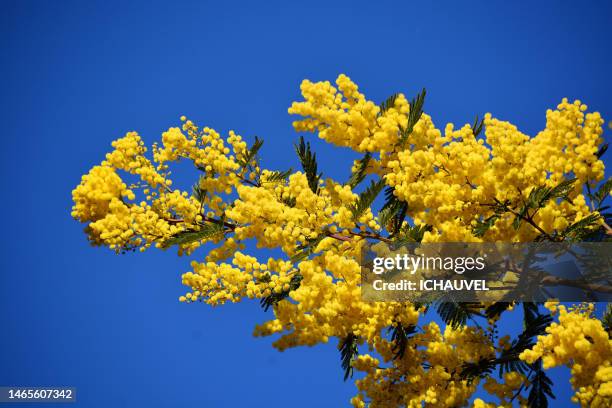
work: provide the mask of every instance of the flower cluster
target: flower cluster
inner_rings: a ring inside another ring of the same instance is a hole
[[[576,392],[572,400],[584,406],[593,407],[608,407],[612,405],[612,341],[603,326],[601,321],[592,317],[593,304],[569,309],[565,306],[548,303],[547,307],[558,315],[558,322],[552,323],[546,330],[546,335],[540,336],[536,344],[532,349],[524,351],[520,357],[526,361],[532,363],[541,357],[543,365],[546,369],[562,365],[568,366],[571,370],[572,376],[571,383]]]
[[[399,94],[395,99],[393,105],[383,112],[379,106],[373,102],[366,100],[365,96],[358,92],[358,87],[346,75],[340,75],[336,82],[338,88],[333,87],[329,81],[314,83],[307,80],[302,82],[301,87],[302,94],[305,98],[305,102],[294,102],[288,110],[290,114],[298,114],[306,118],[293,123],[296,131],[317,131],[320,138],[337,145],[349,147],[360,152],[386,152],[398,142],[400,126],[406,126],[409,109],[409,105],[403,94]]]
[[[208,243],[206,258],[191,263],[191,270],[181,276],[189,291],[179,300],[188,303],[201,302],[214,305],[254,298],[273,311],[273,318],[255,327],[256,336],[279,335],[274,344],[279,350],[338,339],[347,371],[361,372],[352,404],[357,407],[451,407],[465,405],[480,385],[504,406],[511,406],[513,398],[525,405],[522,387],[529,381],[523,373],[508,370],[500,379],[461,376],[466,364],[489,360],[513,346],[509,337],[495,338],[496,316],[480,327],[422,321],[426,306],[399,302],[364,302],[361,297],[359,256],[367,240],[389,241],[414,226],[422,228],[422,241],[530,241],[542,236],[556,237],[569,226],[598,212],[587,203],[586,191],[604,178],[604,166],[597,153],[602,142],[603,121],[598,113],[587,113],[585,104],[563,100],[555,110],[546,111],[546,128],[533,137],[523,134],[513,125],[487,114],[481,124],[436,128],[431,117],[399,93],[380,106],[367,99],[347,76],[340,74],[335,83],[303,81],[301,89],[304,100],[292,104],[288,113],[302,116],[293,124],[297,131],[314,132],[325,141],[363,153],[365,158],[353,163],[354,180],[346,183],[320,177],[305,144],[300,157],[304,171],[284,172],[262,168],[256,154],[262,143],[257,140],[251,146],[232,130],[225,138],[213,129],[199,126],[182,116],[180,127],[172,127],[162,134],[161,145],[153,144],[150,159],[139,135],[133,131],[112,143],[113,150],[86,174],[73,192],[73,217],[84,224],[90,241],[119,251],[177,246],[180,254],[188,254]],[[589,311],[548,304],[560,316],[534,346],[520,355],[530,365],[541,359],[545,368],[566,364],[572,369],[575,400],[585,406],[609,406],[612,389],[612,347],[607,333]],[[527,202],[537,188],[552,188],[572,176],[577,179],[563,199],[550,199],[528,214],[526,222],[516,223],[518,205]],[[170,168],[178,161],[190,162],[198,174],[191,192],[174,188]],[[396,211],[391,218],[371,211],[374,199],[385,187]],[[245,254],[246,241],[254,242],[259,250],[277,250],[274,257]],[[382,180],[359,194],[357,184],[366,177]],[[474,407],[497,406],[476,398]],[[477,233],[476,225],[488,226]]]

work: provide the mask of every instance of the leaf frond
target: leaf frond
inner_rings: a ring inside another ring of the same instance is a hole
[[[364,214],[367,209],[369,209],[376,198],[382,190],[385,184],[383,179],[376,181],[372,180],[370,184],[359,196],[356,202],[351,207],[351,211],[353,215],[353,219],[356,220],[362,215]]]
[[[319,194],[319,181],[323,174],[318,172],[318,167],[316,159],[316,154],[312,152],[309,142],[305,142],[304,137],[301,135],[299,144],[295,144],[295,149],[307,178],[309,187],[315,194]]]
[[[457,302],[444,300],[439,302],[438,301],[437,312],[444,322],[454,328],[465,325],[466,321],[476,315],[480,314],[480,310],[482,309],[482,304],[477,302]]]
[[[602,183],[597,192],[594,193],[592,198],[595,200],[599,211],[603,210],[602,209],[602,204],[606,198],[610,196],[610,192],[612,191],[612,177]]]
[[[605,311],[602,317],[602,322],[604,326],[604,327],[609,333],[612,332],[612,303],[608,303]]]
[[[477,115],[474,122],[472,126],[472,130],[474,137],[478,137],[478,135],[482,132],[484,123],[484,118],[479,119],[478,115]]]
[[[385,190],[385,202],[379,213],[379,223],[388,230],[391,236],[396,235],[399,231],[407,214],[408,208],[408,203],[400,200],[395,196],[393,187],[387,187]]]
[[[198,202],[202,203],[206,200],[207,191],[201,188],[200,185],[200,181],[192,186],[192,195],[195,197]]]
[[[529,386],[530,390],[527,401],[529,408],[545,408],[549,407],[548,398],[556,399],[552,391],[552,387],[553,383],[541,367],[541,361],[539,360],[535,363],[537,368],[535,369],[534,373],[529,380],[530,385]]]
[[[426,224],[420,225],[413,225],[415,226],[406,225],[402,226],[399,231],[397,235],[396,242],[401,243],[422,242],[425,233],[433,230],[433,226]]]
[[[353,368],[352,363],[356,358],[358,354],[357,337],[353,333],[349,333],[346,337],[341,340],[339,347],[341,355],[341,366],[344,371],[344,382],[350,377],[352,378],[353,372]]]
[[[366,170],[372,156],[371,152],[367,152],[362,159],[359,160],[356,171],[352,173],[349,179],[346,184],[353,188],[355,187],[365,179],[366,175]]]
[[[397,360],[403,358],[408,345],[408,342],[412,336],[416,333],[416,327],[412,325],[405,327],[401,323],[397,322],[391,329],[392,331],[391,340],[393,343],[393,348],[392,350],[394,353],[393,359]]]
[[[400,96],[397,92],[389,97],[379,105],[380,109],[378,116],[383,116],[387,111],[395,106],[396,99]]]
[[[264,141],[255,136],[255,140],[252,146],[248,149],[246,151],[242,157],[238,158],[238,163],[243,169],[251,166],[256,159],[257,155],[259,151],[263,145]]]
[[[293,170],[291,168],[285,171],[273,171],[267,174],[267,176],[264,182],[265,183],[271,183],[276,182],[283,181],[287,179],[288,176],[292,174]]]
[[[291,255],[290,261],[295,264],[300,262],[306,259],[311,255],[312,255],[314,251],[317,246],[326,236],[325,234],[320,234],[315,238],[311,238],[307,239],[307,242],[297,247],[297,251],[292,257]]]
[[[599,226],[599,221],[602,216],[596,213],[593,213],[572,224],[563,230],[562,235],[573,240],[581,241],[593,233],[593,228]]]
[[[483,220],[478,220],[472,228],[472,234],[477,237],[483,237],[490,228],[494,226],[497,221],[501,216],[497,214],[495,214]]]
[[[291,291],[298,289],[300,287],[303,277],[300,273],[295,273],[292,277],[289,283],[289,289],[285,291],[285,290],[279,293],[274,293],[274,292],[270,295],[261,299],[260,304],[264,310],[264,311],[268,311],[269,308],[274,306],[289,296]]]
[[[403,146],[414,129],[414,127],[423,114],[423,107],[425,99],[426,94],[426,90],[424,87],[421,92],[416,95],[410,102],[410,108],[408,116],[408,120],[407,124],[405,128],[401,129],[400,136],[399,145]]]
[[[186,245],[198,241],[212,238],[224,233],[224,226],[222,222],[216,223],[209,222],[204,224],[199,230],[187,230],[179,232],[167,240],[162,245],[163,248],[167,248],[174,245]]]
[[[608,149],[609,145],[610,144],[606,143],[604,144],[603,144],[596,154],[596,156],[599,160],[605,154]]]

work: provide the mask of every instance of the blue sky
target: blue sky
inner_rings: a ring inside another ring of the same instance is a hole
[[[261,155],[268,167],[283,169],[298,165],[290,147],[297,140],[286,108],[298,98],[301,79],[332,80],[341,72],[350,75],[370,98],[379,101],[399,90],[411,96],[425,86],[429,92],[425,108],[437,125],[471,122],[475,115],[490,112],[532,135],[544,125],[546,108],[554,107],[562,97],[579,98],[609,119],[612,115],[612,71],[610,5],[605,2],[435,2],[301,2],[157,2],[3,1],[0,22],[2,123],[5,135],[1,155],[3,233],[0,262],[0,385],[76,385],[80,407],[164,407],[194,405],[216,407],[276,405],[297,407],[344,406],[355,391],[352,383],[343,383],[336,344],[278,352],[271,347],[272,339],[253,339],[253,326],[269,318],[254,302],[217,308],[179,304],[180,274],[189,269],[188,258],[177,258],[172,251],[122,256],[87,244],[81,225],[70,219],[71,190],[90,167],[100,161],[114,139],[136,129],[151,144],[183,114],[223,132],[233,129],[251,140],[256,134],[267,140]],[[325,175],[346,178],[351,153],[331,148],[313,138]],[[555,390],[563,402],[571,394],[564,375]]]

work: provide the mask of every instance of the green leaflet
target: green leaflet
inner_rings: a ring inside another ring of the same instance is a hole
[[[372,181],[370,185],[360,194],[357,201],[351,208],[353,215],[353,219],[356,220],[370,207],[378,195],[382,190],[385,184],[383,179],[380,179],[378,182]]]
[[[295,145],[295,150],[300,160],[303,169],[306,175],[310,189],[317,195],[319,191],[319,181],[322,177],[322,173],[318,173],[318,167],[316,159],[316,154],[312,152],[309,141],[307,144],[302,136],[299,143]]]
[[[341,354],[341,365],[344,371],[344,382],[350,377],[352,378],[353,372],[352,362],[355,360],[358,354],[357,339],[358,339],[353,333],[349,333],[345,338],[341,340],[339,347]]]
[[[167,248],[176,245],[183,245],[213,237],[224,233],[224,227],[222,222],[216,223],[205,223],[199,230],[187,230],[179,232],[169,239],[165,241],[162,245],[163,248]]]
[[[352,173],[349,179],[346,184],[353,188],[363,181],[366,176],[366,170],[370,160],[372,156],[370,152],[367,152],[364,156],[360,161],[356,172]]]
[[[426,93],[426,89],[424,87],[422,91],[413,98],[410,103],[410,110],[408,115],[408,119],[407,126],[400,130],[400,137],[399,144],[402,148],[408,138],[413,131],[416,124],[421,117],[423,113],[423,107],[425,99]]]

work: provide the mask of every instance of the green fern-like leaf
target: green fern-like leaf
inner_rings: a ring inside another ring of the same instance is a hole
[[[309,141],[307,144],[302,136],[299,143],[295,145],[295,150],[300,160],[303,169],[306,175],[310,189],[317,195],[319,192],[319,181],[323,174],[318,172],[318,167],[316,159],[316,154],[312,152]]]
[[[274,171],[269,173],[266,178],[265,183],[270,183],[282,181],[286,180],[289,175],[291,175],[293,170],[291,168],[285,171]]]
[[[596,156],[599,160],[605,154],[608,149],[609,145],[610,144],[606,143],[604,144],[603,144],[596,154]]]
[[[396,200],[390,205],[382,208],[379,212],[378,217],[378,221],[382,227],[387,228],[390,223],[392,219],[394,219],[400,210],[401,210],[402,204],[399,200]],[[395,229],[393,224],[390,231],[391,235]]]
[[[542,186],[534,187],[530,192],[526,200],[515,215],[515,218],[512,225],[515,230],[518,230],[521,226],[523,221],[529,218],[529,210],[533,209],[537,210],[543,208],[551,200],[561,199],[564,200],[568,200],[568,195],[572,190],[577,179],[564,180],[554,187]],[[508,202],[503,203],[499,202],[495,210],[496,214],[500,214],[506,211],[510,211]]]
[[[519,229],[521,225],[523,220],[524,220],[528,213],[529,207],[527,206],[523,206],[518,212],[518,214],[513,221],[512,225],[515,230]]]
[[[563,181],[556,186],[550,191],[550,195],[549,199],[557,199],[555,198],[567,199],[568,194],[571,192],[574,187],[574,185],[577,180],[576,178]]]
[[[608,303],[606,310],[603,315],[602,318],[602,322],[604,326],[604,327],[609,333],[612,332],[612,303]]]
[[[224,233],[224,226],[222,222],[216,223],[205,223],[199,230],[188,230],[182,231],[176,234],[162,244],[163,249],[176,245],[183,245],[206,239],[209,239]]]
[[[394,359],[401,359],[404,355],[408,345],[409,340],[416,331],[416,327],[412,325],[405,327],[400,323],[398,322],[391,327],[392,333],[391,340],[393,344]]]
[[[207,193],[208,192],[200,187],[200,183],[199,182],[195,184],[194,184],[192,188],[192,195],[199,201],[197,202],[203,203],[205,200]]]
[[[344,371],[344,381],[353,376],[353,368],[352,363],[356,358],[358,354],[358,347],[357,342],[358,338],[352,333],[349,333],[346,337],[341,340],[339,347],[341,354],[341,366]]]
[[[289,197],[281,199],[282,203],[292,208],[297,204],[296,198],[294,197]]]
[[[546,329],[552,321],[552,317],[549,315],[539,314],[539,312],[530,312],[529,309],[529,302],[525,302],[528,304],[525,308],[524,329],[512,343],[510,347],[503,351],[497,362],[499,365],[500,375],[505,372],[516,371],[523,373],[527,371],[528,367],[526,363],[519,358],[520,354],[525,350],[531,348],[535,345],[535,340],[537,336],[544,334]],[[534,305],[532,302],[530,305]]]
[[[479,120],[478,114],[475,119],[473,126],[472,124],[472,129],[474,137],[477,137],[482,131],[484,123],[484,118],[480,118]]]
[[[354,220],[357,220],[372,204],[378,195],[382,190],[385,184],[383,179],[376,181],[372,181],[370,185],[359,196],[357,201],[351,208]]]
[[[405,225],[401,227],[397,235],[396,242],[401,243],[409,243],[422,242],[425,233],[433,230],[433,226],[426,224],[416,225],[415,226]]]
[[[461,378],[468,380],[470,382],[477,378],[482,378],[491,374],[495,367],[499,367],[499,376],[503,375],[503,373],[513,371],[519,372],[525,374],[531,368],[527,363],[520,359],[520,354],[525,350],[534,346],[536,337],[543,334],[552,321],[551,316],[540,314],[537,304],[526,302],[524,304],[524,329],[512,343],[510,347],[502,352],[499,356],[490,358],[483,358],[476,362],[465,363],[460,374]],[[509,307],[510,303],[499,302],[487,308],[485,315],[489,318],[499,315]]]
[[[531,190],[527,200],[527,206],[530,208],[543,208],[551,199],[561,199],[568,200],[568,195],[572,190],[577,179],[575,179],[564,180],[554,187],[542,186],[537,187]]]
[[[301,284],[303,277],[301,274],[296,272],[291,278],[289,285],[289,289],[285,291],[278,293],[273,293],[270,295],[261,299],[260,304],[265,311],[274,306],[289,296],[291,291],[293,291],[299,288]]]
[[[300,262],[306,259],[313,254],[315,248],[326,236],[325,234],[321,234],[315,238],[308,239],[307,242],[299,246],[297,251],[290,259],[291,262],[295,264]]]
[[[370,152],[367,152],[364,156],[359,162],[356,171],[352,173],[347,183],[346,184],[353,188],[363,181],[366,176],[366,170],[372,156]]]
[[[598,191],[593,194],[593,197],[596,203],[598,209],[601,209],[602,205],[602,204],[607,197],[609,197],[610,193],[612,189],[612,177],[607,180],[599,187]]]
[[[472,230],[473,235],[477,237],[483,237],[486,233],[497,221],[501,217],[497,214],[495,214],[483,220],[478,220]]]
[[[401,129],[400,136],[399,145],[403,146],[414,129],[414,127],[423,114],[423,107],[425,99],[426,93],[425,87],[423,90],[412,99],[410,103],[410,108],[408,116],[408,120],[407,124],[405,128]]]
[[[457,302],[444,300],[439,302],[438,301],[437,311],[439,315],[446,324],[451,326],[454,328],[465,325],[466,321],[476,315],[481,315],[482,304],[477,302]]]
[[[485,311],[485,315],[487,319],[498,318],[504,312],[509,309],[512,304],[509,302],[496,302],[486,308]]]
[[[536,367],[534,373],[530,378],[530,386],[529,384],[530,391],[528,395],[528,408],[546,408],[550,405],[548,403],[548,398],[556,399],[552,391],[552,382],[541,367],[541,362],[539,359],[536,363]]]
[[[396,99],[398,98],[399,94],[397,93],[392,95],[388,98],[382,103],[380,105],[380,110],[378,114],[378,116],[383,116],[387,111],[395,106]]]
[[[562,236],[575,240],[581,240],[593,232],[593,228],[599,226],[598,222],[601,218],[600,214],[593,213],[572,224],[563,230]]]
[[[408,203],[400,200],[395,196],[393,187],[387,187],[385,190],[385,202],[379,213],[379,222],[382,226],[387,228],[391,237],[395,236],[399,231],[407,214],[408,208]]]
[[[256,136],[253,145],[246,151],[242,157],[238,158],[238,162],[242,168],[246,168],[252,165],[254,160],[256,160],[257,155],[259,151],[263,145],[264,141]]]

